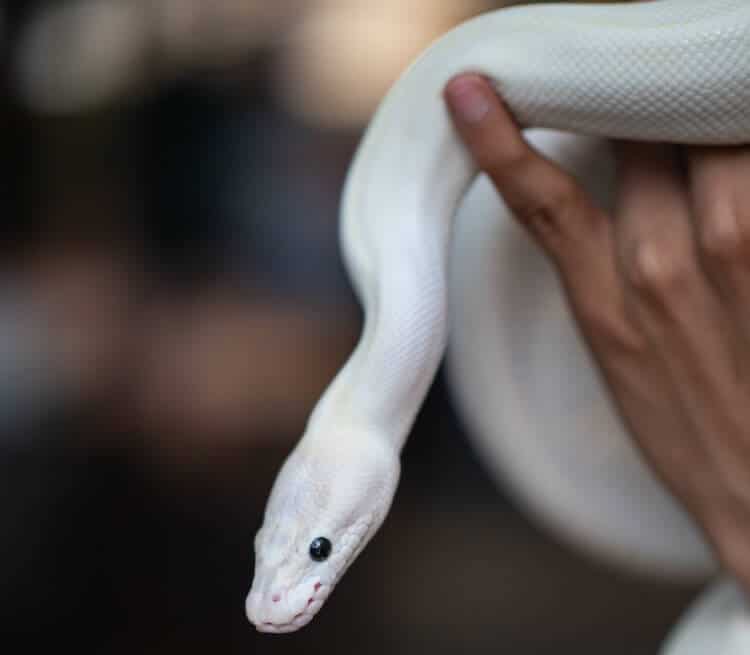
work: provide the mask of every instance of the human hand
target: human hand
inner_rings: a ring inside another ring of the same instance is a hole
[[[589,198],[574,178],[530,148],[495,92],[479,75],[466,75],[449,82],[444,93],[457,130],[480,168],[488,175],[520,223],[554,263],[581,332],[590,348],[617,409],[651,466],[695,518],[715,550],[720,562],[750,590],[750,147],[688,147],[627,143],[617,144],[618,184],[614,214],[610,217]]]

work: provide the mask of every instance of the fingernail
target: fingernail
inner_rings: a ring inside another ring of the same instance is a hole
[[[451,107],[460,119],[467,123],[476,123],[482,120],[489,111],[490,104],[483,89],[480,85],[480,81],[475,77],[460,78],[450,83],[447,89],[447,97]]]

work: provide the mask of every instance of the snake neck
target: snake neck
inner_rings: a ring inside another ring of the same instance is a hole
[[[453,206],[446,206],[438,213],[445,228],[440,231],[428,231],[418,223],[419,212],[393,214],[393,229],[384,231],[381,239],[369,239],[362,223],[349,226],[353,234],[344,239],[345,249],[359,252],[362,257],[349,265],[350,270],[361,269],[354,279],[364,312],[364,326],[357,346],[318,404],[310,419],[313,432],[329,432],[332,425],[356,427],[379,435],[400,451],[441,363],[447,342],[447,252]],[[347,221],[363,220],[362,215],[349,215]],[[365,271],[379,270],[376,276]]]
[[[350,170],[343,198],[341,218],[341,244],[345,262],[364,311],[364,328],[355,350],[320,400],[310,419],[310,431],[328,433],[333,425],[355,426],[378,434],[400,452],[443,358],[447,340],[447,284],[449,244],[456,207],[475,171],[465,152],[460,147],[439,97],[422,98],[416,111],[384,134],[379,129],[369,131]],[[394,151],[404,156],[397,170],[391,164]]]

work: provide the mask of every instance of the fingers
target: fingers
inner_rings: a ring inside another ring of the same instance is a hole
[[[613,249],[611,228],[606,215],[594,204],[572,176],[542,156],[527,144],[517,126],[490,85],[479,75],[464,75],[453,80],[447,85],[445,95],[456,128],[480,169],[487,174],[515,216],[548,254],[557,268],[579,322],[589,340],[626,344],[633,338],[623,318],[621,290],[611,254]]]
[[[748,385],[743,379],[742,357],[750,343],[750,155],[747,150],[689,149],[686,170],[670,146],[621,144],[619,155],[620,172],[616,217],[612,221],[594,205],[572,177],[530,148],[492,88],[478,75],[455,78],[446,88],[446,98],[457,130],[480,168],[489,176],[513,212],[555,263],[581,330],[587,338],[616,406],[647,459],[703,526],[725,564],[750,584],[750,558],[746,554],[746,537],[750,523],[750,453]],[[745,327],[744,347],[736,323]],[[747,312],[737,321],[737,311]]]
[[[688,149],[688,171],[701,260],[705,270],[724,302],[725,307],[738,324],[746,339],[750,339],[750,151],[746,148],[712,147],[701,147]]]
[[[625,144],[619,150],[619,183],[617,203],[617,253],[625,290],[626,301],[643,329],[672,373],[677,387],[690,397],[684,400],[691,408],[723,392],[736,378],[736,350],[732,347],[736,338],[729,316],[706,278],[699,263],[691,219],[692,212],[685,183],[677,165],[676,150],[667,146],[644,144]]]
[[[480,169],[488,175],[516,216],[553,256],[561,257],[568,242],[587,238],[593,224],[600,221],[601,213],[590,201],[574,179],[564,171],[537,153],[527,144],[513,120],[490,85],[478,75],[465,75],[451,81],[446,88],[446,99],[457,129]]]
[[[620,272],[632,297],[638,298],[637,308],[648,307],[654,315],[671,315],[686,311],[686,301],[676,302],[677,296],[688,296],[691,305],[703,291],[704,282],[695,258],[689,206],[686,201],[682,182],[677,167],[676,153],[671,147],[653,144],[620,143],[617,148],[618,162],[618,179],[615,228]]]
[[[673,468],[668,468],[665,477],[669,485],[679,489],[681,476],[673,471],[704,458],[693,440],[639,439],[649,431],[683,435],[689,431],[676,400],[671,395],[671,386],[656,353],[652,352],[650,343],[634,327],[626,315],[623,288],[616,263],[614,236],[611,220],[594,205],[571,177],[530,148],[492,90],[478,76],[468,76],[452,82],[447,89],[446,96],[459,133],[480,167],[491,179],[517,218],[548,253],[556,264],[581,330],[587,340],[612,393],[612,398],[632,432],[642,443],[646,456],[663,469],[664,462],[672,462]]]
[[[738,335],[729,314],[702,270],[691,217],[696,213],[672,148],[652,145],[626,145],[620,149],[620,183],[616,224],[618,251],[627,304],[640,327],[654,346],[654,353],[663,363],[668,375],[668,385],[673,389],[689,429],[681,437],[690,433],[700,441],[712,469],[720,471],[724,487],[743,488],[737,471],[746,471],[750,460],[748,444],[738,437],[742,429],[736,409],[744,405],[743,390],[739,382],[738,363],[741,351]],[[696,470],[691,481],[693,496],[713,505],[717,485],[703,485]]]

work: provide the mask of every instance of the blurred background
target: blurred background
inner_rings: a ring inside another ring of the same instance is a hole
[[[252,572],[252,542],[275,471],[302,431],[309,410],[356,341],[362,317],[342,268],[337,245],[337,201],[350,158],[377,102],[409,61],[434,38],[470,15],[503,5],[494,0],[5,0],[0,18],[4,158],[0,281],[0,639],[4,652],[29,651],[50,641],[81,653],[410,653],[619,654],[653,653],[697,588],[631,577],[569,550],[535,528],[493,482],[470,448],[439,376],[406,448],[401,488],[386,524],[314,622],[300,633],[281,637],[256,634],[243,612]]]

